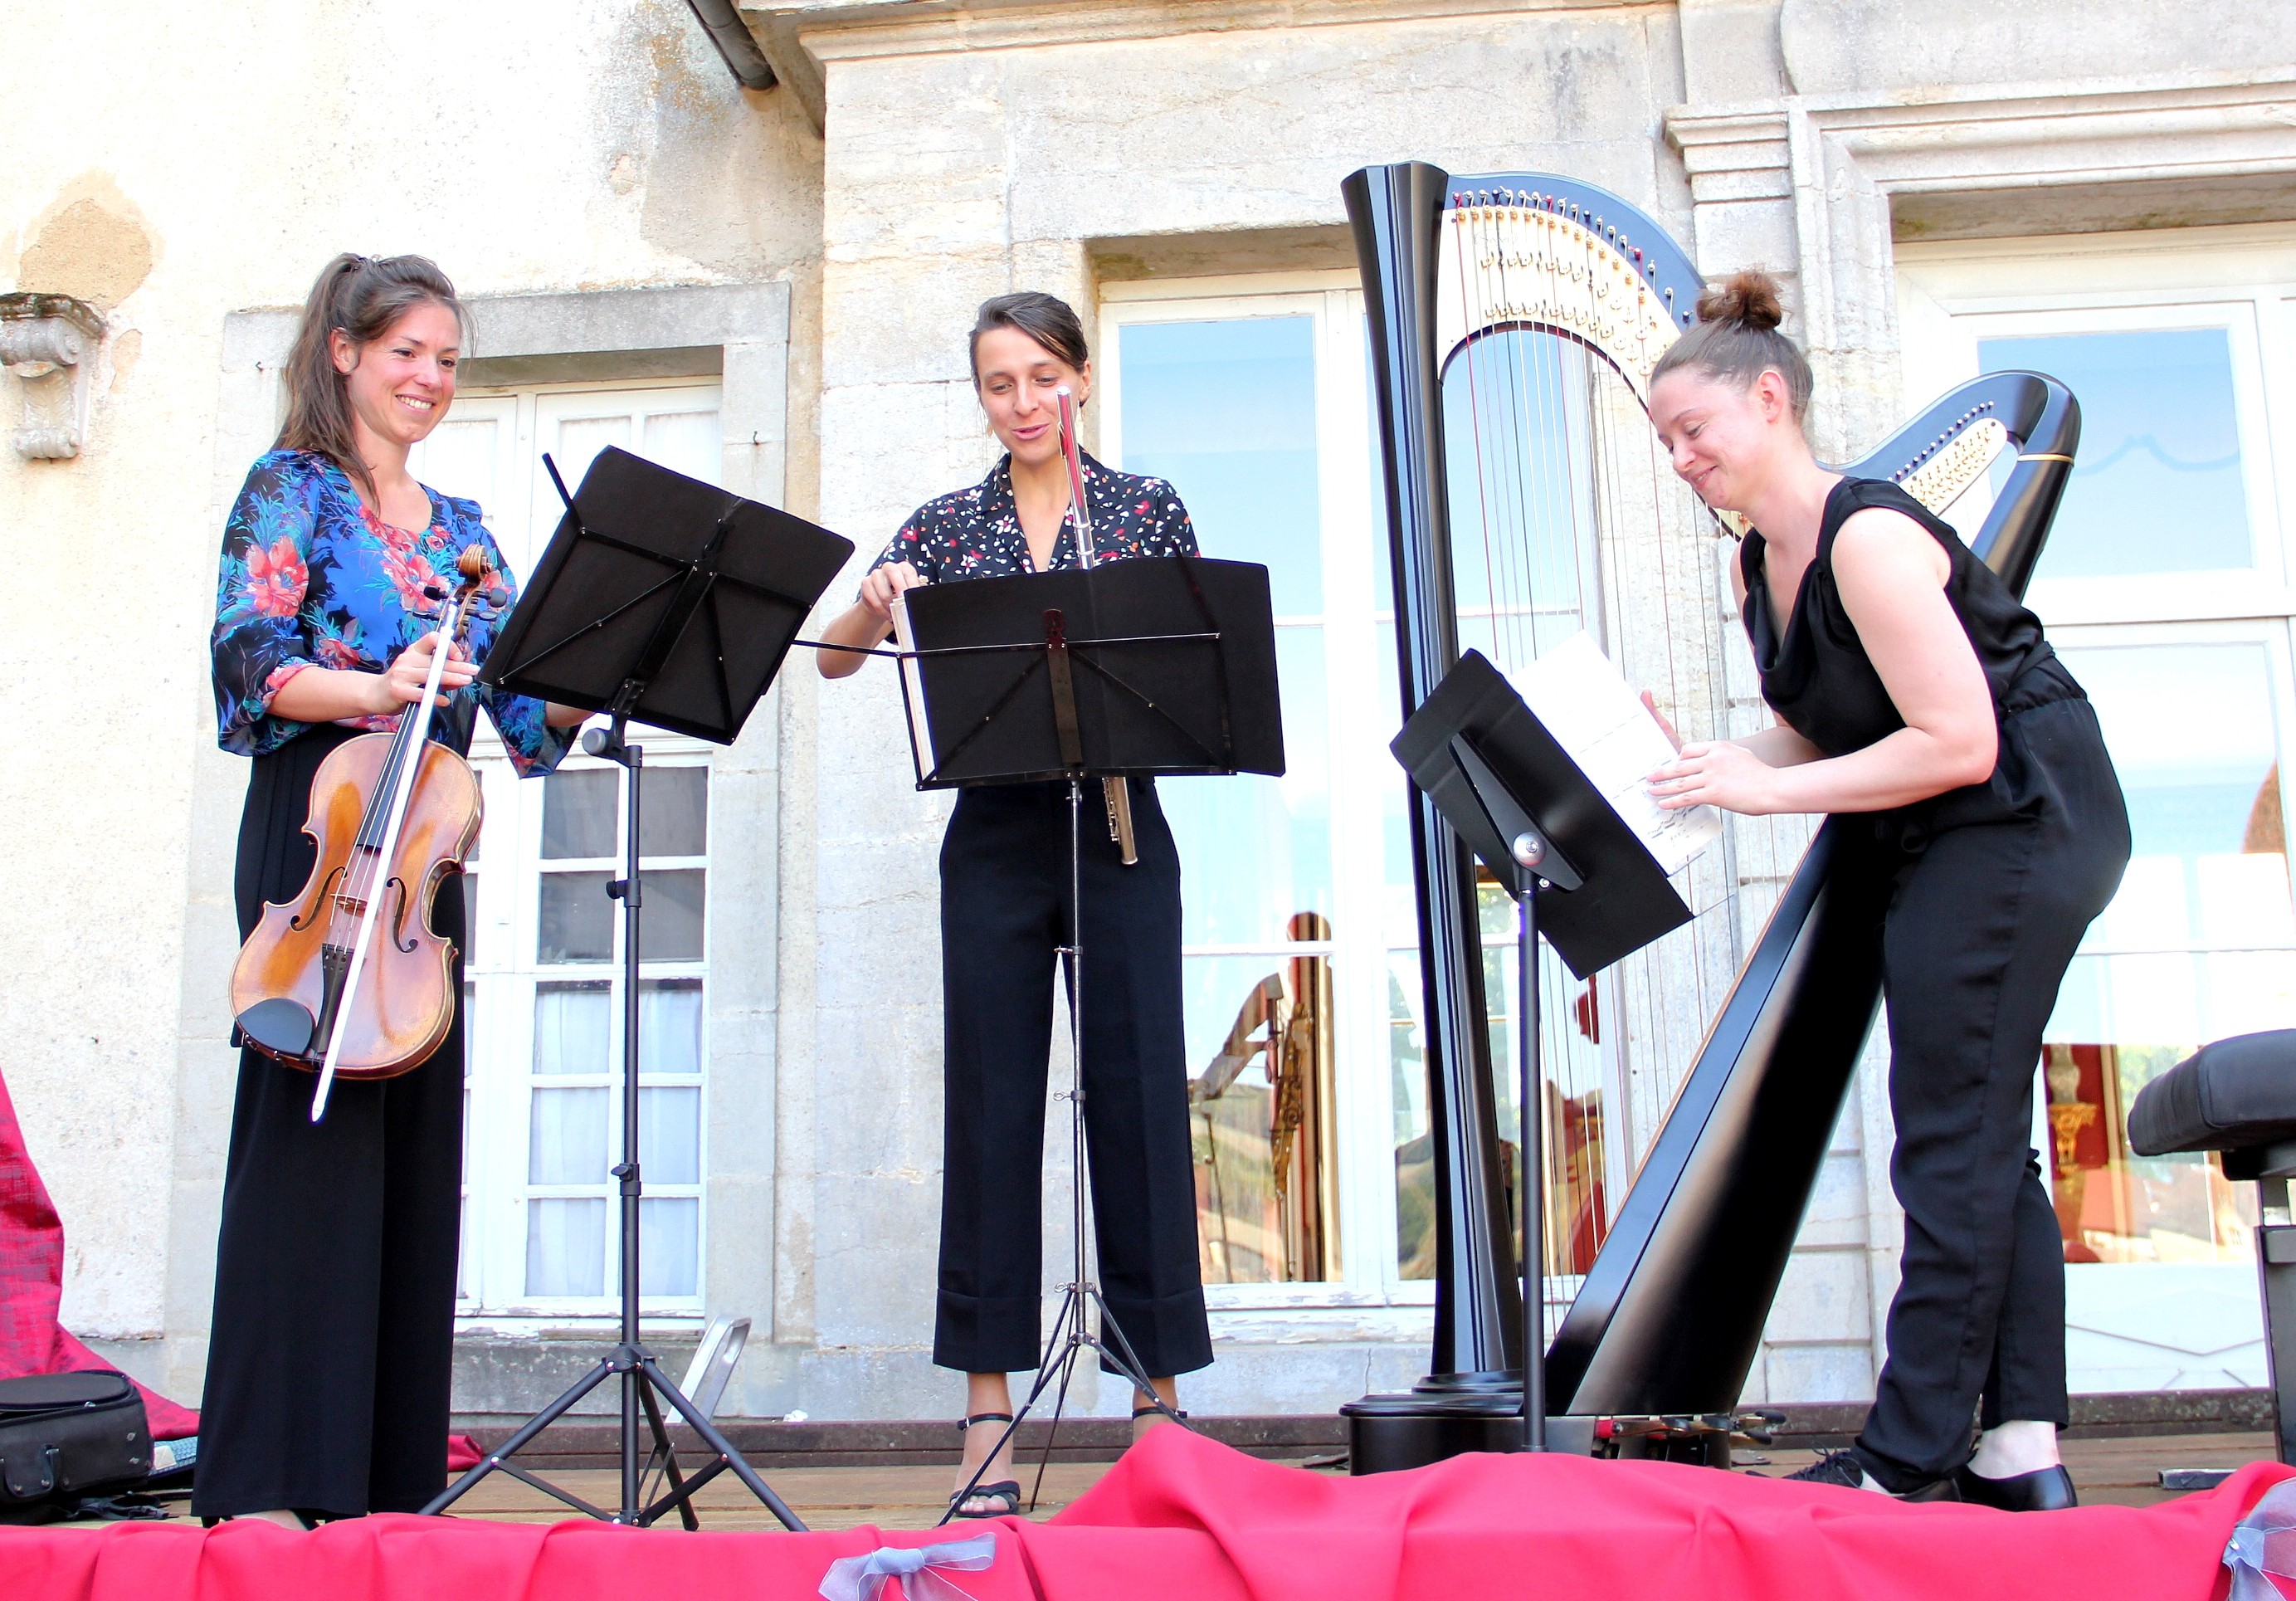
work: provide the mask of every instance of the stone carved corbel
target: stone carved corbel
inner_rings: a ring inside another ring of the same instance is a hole
[[[0,293],[0,361],[19,382],[24,398],[24,422],[12,436],[18,455],[31,459],[68,459],[78,456],[85,437],[94,360],[104,330],[103,317],[89,304],[67,295],[36,292]]]

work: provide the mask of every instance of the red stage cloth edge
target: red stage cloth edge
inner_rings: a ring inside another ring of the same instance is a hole
[[[0,1378],[111,1367],[57,1323],[65,1242],[61,1219],[32,1162],[4,1078],[0,1076]],[[177,1440],[198,1433],[198,1414],[139,1384],[154,1439]]]
[[[974,1601],[1429,1601],[1548,1594],[1579,1601],[1682,1595],[1710,1601],[1965,1601],[1997,1596],[2109,1601],[2220,1601],[2227,1586],[2220,1556],[2235,1522],[2289,1469],[2252,1464],[2219,1490],[2144,1509],[2102,1507],[2037,1516],[1950,1505],[1908,1507],[1874,1495],[1662,1464],[1478,1455],[1413,1473],[1349,1480],[1259,1461],[1177,1429],[1158,1429],[1094,1490],[1046,1525],[998,1519],[999,1555],[989,1571],[950,1576]],[[860,1529],[810,1535],[624,1531],[576,1520],[548,1526],[388,1515],[337,1523],[308,1536],[250,1521],[204,1532],[189,1525],[120,1524],[103,1530],[0,1530],[0,1592],[13,1601],[364,1601],[454,1592],[503,1601],[619,1601],[646,1594],[811,1601],[831,1561],[885,1545],[922,1546],[978,1533],[980,1525],[915,1532]]]

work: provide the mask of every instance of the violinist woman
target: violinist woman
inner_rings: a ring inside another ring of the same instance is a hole
[[[2046,1025],[2082,933],[2113,896],[2130,851],[2129,822],[2094,710],[2029,612],[1945,523],[1892,483],[1847,478],[1818,465],[1802,432],[1813,378],[1802,353],[1783,334],[1776,284],[1750,272],[1700,300],[1697,323],[1658,362],[1651,416],[1677,472],[1710,505],[1750,519],[1735,575],[1763,694],[1779,723],[1742,741],[1690,743],[1652,776],[1652,792],[1669,808],[1709,803],[1744,814],[1850,813],[1870,822],[1847,837],[1860,858],[1892,883],[1878,936],[1888,1000],[1893,1186],[1906,1213],[1902,1268],[1874,1402],[1857,1441],[1792,1477],[2022,1510],[2073,1505],[2055,1436],[2068,1420],[2062,1240],[2030,1142],[2033,1087]]]
[[[945,1159],[934,1362],[969,1375],[961,1487],[980,1469],[1013,1413],[1006,1374],[1039,1362],[1041,1162],[1056,956],[1070,929],[1068,785],[1040,782],[961,790],[940,855],[945,1058]],[[1112,1318],[1167,1406],[1177,1406],[1172,1375],[1207,1367],[1212,1359],[1198,1262],[1182,1022],[1179,860],[1151,782],[1132,783],[1138,863],[1127,867],[1103,828],[1082,830],[1083,1083],[1098,1260]],[[971,335],[972,379],[989,428],[1006,452],[981,482],[929,501],[904,523],[868,573],[857,602],[824,630],[832,645],[873,647],[889,636],[893,599],[917,585],[1057,571],[1079,564],[1054,391],[1065,384],[1083,404],[1093,379],[1085,335],[1073,309],[1050,295],[1022,291],[985,302]],[[1100,560],[1195,554],[1189,516],[1168,483],[1113,472],[1086,456],[1083,466],[1095,549]],[[1021,1495],[1006,1451],[955,1509],[959,1517],[990,1517],[1018,1512]],[[844,677],[866,658],[829,650],[816,658],[824,677]],[[1159,1420],[1156,1397],[1135,1394],[1135,1437]]]
[[[316,1078],[246,1048],[241,1058],[225,1186],[194,1512],[209,1519],[251,1515],[304,1529],[321,1519],[420,1508],[444,1486],[459,1223],[463,1028],[459,1005],[452,1029],[434,1055],[389,1080],[336,1082],[324,1121],[309,1121]],[[275,447],[255,463],[226,528],[211,654],[221,745],[252,760],[238,848],[234,891],[242,939],[270,901],[291,901],[311,873],[316,850],[303,829],[314,776],[327,752],[419,702],[439,640],[425,618],[469,544],[503,565],[477,505],[430,491],[410,476],[407,455],[448,414],[467,317],[448,279],[426,259],[340,256],[312,288],[284,374],[287,416]],[[481,620],[445,666],[433,739],[466,751],[477,705],[484,705],[521,774],[554,768],[585,714],[472,684],[490,627]],[[464,897],[450,883],[430,907],[431,927],[463,946]]]

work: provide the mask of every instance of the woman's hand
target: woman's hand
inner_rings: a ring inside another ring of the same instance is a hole
[[[1732,742],[1693,742],[1680,745],[1678,759],[1656,769],[1648,778],[1652,796],[1663,809],[1680,810],[1705,803],[1743,815],[1763,815],[1784,809],[1779,792],[1778,770],[1743,745]]]
[[[378,715],[394,715],[406,706],[420,704],[439,640],[439,634],[430,631],[406,647],[381,675],[373,675],[375,704],[370,709]],[[465,648],[458,643],[453,645],[440,677],[440,692],[434,703],[443,708],[451,694],[471,685],[477,670]]]
[[[890,624],[891,605],[894,600],[908,589],[923,585],[922,579],[910,562],[899,561],[874,569],[865,579],[860,590],[860,602],[880,622]]]

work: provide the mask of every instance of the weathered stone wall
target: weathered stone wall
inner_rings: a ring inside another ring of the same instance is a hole
[[[226,1112],[229,1070],[179,1047],[179,1022],[212,1011],[210,946],[234,939],[226,875],[245,765],[215,752],[205,650],[220,523],[249,458],[217,459],[218,431],[268,442],[275,394],[253,366],[226,381],[226,316],[242,308],[299,304],[316,270],[338,250],[431,254],[471,295],[663,283],[791,281],[812,315],[819,225],[819,136],[786,92],[740,93],[678,0],[579,0],[546,8],[277,0],[231,9],[151,14],[120,35],[70,8],[13,7],[5,29],[15,97],[0,189],[0,287],[70,292],[108,316],[86,448],[76,461],[28,462],[0,449],[0,522],[28,562],[0,606],[0,670],[19,744],[0,784],[0,816],[27,860],[0,948],[0,1063],[69,1232],[65,1318],[83,1334],[132,1342],[179,1334],[164,1375],[176,1394],[196,1393]],[[812,500],[810,382],[799,383],[792,499]],[[126,1345],[122,1358],[160,1374],[157,1352]]]

